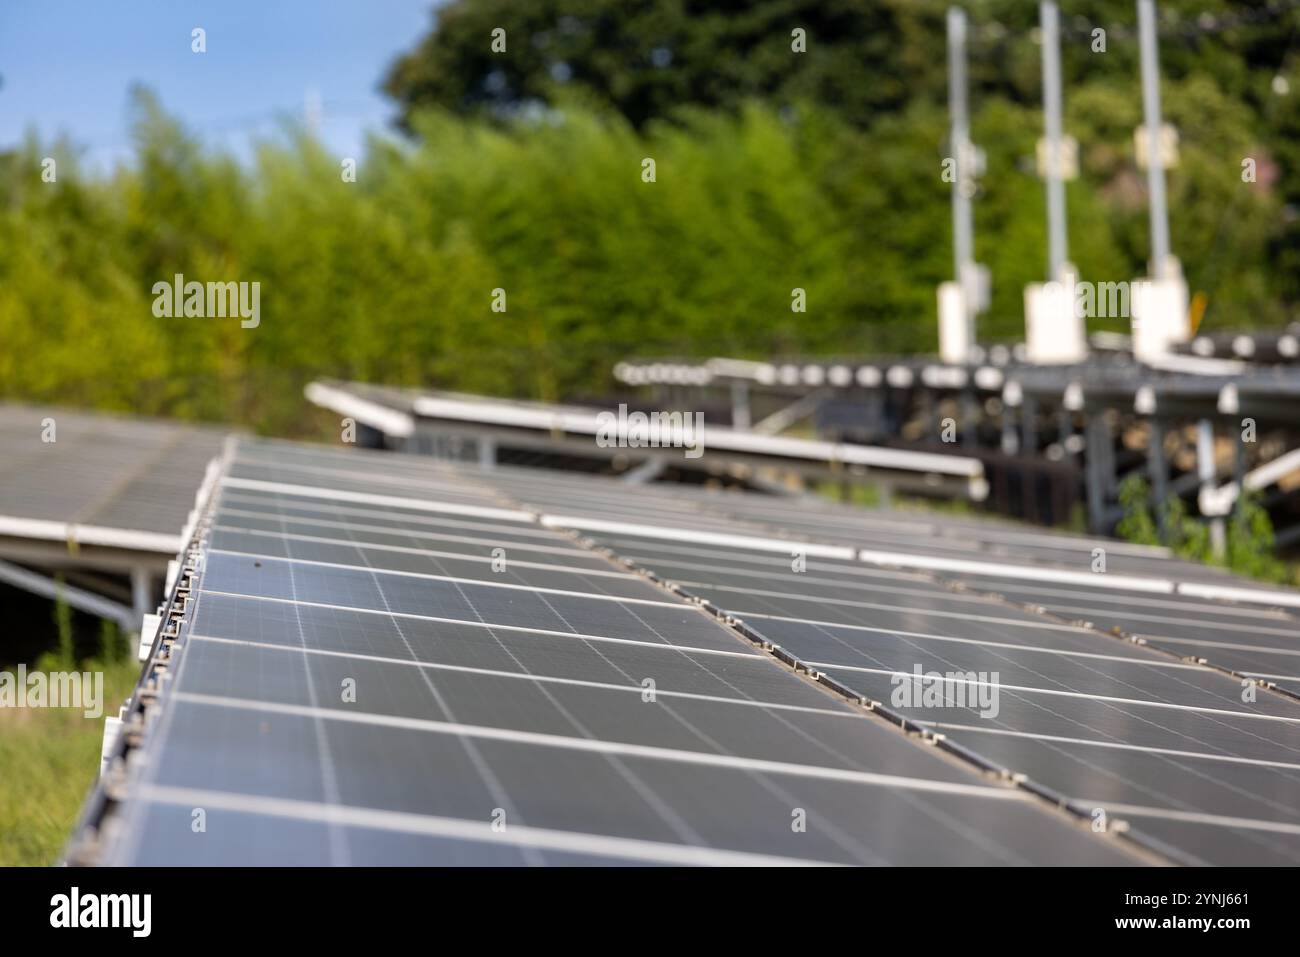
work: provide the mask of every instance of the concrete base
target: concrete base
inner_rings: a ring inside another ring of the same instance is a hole
[[[1040,364],[1071,364],[1084,361],[1088,354],[1084,319],[1078,315],[1069,285],[1054,281],[1043,284],[1031,284],[1025,287],[1026,345],[1028,361]]]
[[[955,281],[940,283],[938,289],[939,333],[939,349],[941,361],[951,364],[964,364],[969,361],[972,343],[969,334],[970,327],[962,289]]]
[[[1191,338],[1188,312],[1189,300],[1187,283],[1180,277],[1172,279],[1156,280],[1140,279],[1134,281],[1131,295],[1133,355],[1141,362],[1168,354],[1172,345],[1187,342]]]

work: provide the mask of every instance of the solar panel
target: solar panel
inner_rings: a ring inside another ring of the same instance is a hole
[[[629,445],[664,463],[675,455],[667,447],[686,447],[699,451],[687,457],[686,465],[729,468],[788,468],[834,477],[842,468],[869,469],[903,488],[944,489],[962,497],[982,499],[988,488],[980,460],[956,454],[798,438],[741,428],[708,426],[690,416],[632,422],[625,406],[618,411],[444,392],[426,391],[343,382],[319,381],[308,384],[304,395],[317,405],[353,419],[388,437],[398,448],[417,449],[433,437],[486,443],[480,450],[497,442],[515,452],[526,449],[583,456],[593,459],[623,457],[610,450]],[[652,442],[641,441],[644,427],[664,436]],[[617,434],[617,442],[599,441],[610,430]]]
[[[1181,595],[1135,598],[1131,593],[1097,587],[1083,591],[1057,586],[1039,586],[1001,578],[965,577],[964,581],[971,587],[994,592],[1021,603],[1038,606],[1063,619],[1087,621],[1104,630],[1132,636],[1177,655],[1204,659],[1207,663],[1242,675],[1266,680],[1291,694],[1300,696],[1300,642],[1300,620],[1284,609],[1242,605]]]
[[[854,542],[904,551],[919,558],[946,555],[933,543],[959,541],[975,547],[987,567],[983,569],[936,568],[944,579],[974,591],[990,593],[1067,621],[1085,622],[1101,630],[1136,639],[1179,656],[1200,658],[1212,666],[1266,682],[1290,694],[1300,694],[1300,670],[1294,661],[1300,624],[1295,612],[1296,593],[1259,583],[1234,581],[1225,571],[1174,559],[1161,549],[1083,537],[1041,534],[1052,545],[1049,553],[1019,544],[1033,541],[1036,531],[959,521],[934,524],[915,518],[909,527],[919,540],[911,546],[900,544],[897,515],[879,517],[806,501],[775,506],[760,497],[730,497],[725,506],[728,513],[752,520],[766,517],[786,532],[830,542]],[[1176,579],[1178,591],[1143,586]],[[1104,553],[1104,573],[1095,572],[1098,548]],[[1109,587],[1117,575],[1126,580],[1123,587]],[[962,557],[949,547],[946,557]]]
[[[181,547],[181,532],[210,460],[219,454],[226,434],[220,430],[159,420],[129,419],[47,407],[0,404],[0,537],[19,540],[51,541],[65,556],[69,542],[92,548],[107,547],[173,554]]]
[[[114,764],[71,857],[113,864],[328,864],[839,863],[1124,864],[1156,860],[1115,834],[1098,834],[1010,783],[902,730],[784,665],[698,605],[541,525],[531,507],[474,473],[357,453],[329,452],[279,443],[241,442],[226,465],[169,617],[176,629],[158,642],[137,704],[144,709]]]
[[[1173,860],[1189,863],[1295,863],[1300,860],[1300,710],[1291,698],[1248,687],[1221,672],[1015,603],[1052,606],[1040,592],[1063,590],[1095,619],[1096,598],[1127,594],[1129,607],[1145,608],[1141,574],[1127,591],[939,571],[908,573],[815,554],[816,546],[880,547],[869,518],[854,526],[847,511],[744,495],[697,496],[712,518],[736,514],[735,540],[704,545],[689,524],[646,523],[646,511],[630,496],[618,523],[616,507],[591,520],[573,519],[598,543],[669,580],[846,688],[958,743],[995,766],[1027,777],[1030,786],[1066,800],[1081,816],[1129,819],[1135,835]],[[1295,651],[1297,632],[1282,613],[1203,600],[1213,617],[1178,624],[1217,635],[1216,652],[1226,632],[1282,654]],[[964,687],[996,687],[1000,704],[994,716],[974,707],[896,702],[895,693],[916,670],[966,676]],[[1045,570],[1054,578],[1064,562],[1092,557],[1093,540],[1058,538],[1056,567],[1009,554],[1028,574]],[[1126,577],[1151,569],[1183,579],[1186,566],[1155,554],[1131,555]],[[907,552],[919,558],[961,550],[933,540],[959,537],[960,529],[915,540]],[[567,494],[545,489],[531,498],[543,504],[567,505],[575,489],[595,482],[570,480]],[[972,588],[1006,595],[953,592],[958,580]],[[1153,599],[1174,606],[1192,599],[1174,595]],[[1197,571],[1201,580],[1220,580],[1222,573]],[[803,572],[790,562],[805,551]],[[900,538],[890,548],[907,548]]]

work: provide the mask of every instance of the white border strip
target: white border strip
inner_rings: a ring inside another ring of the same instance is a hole
[[[90,545],[154,552],[175,556],[184,546],[185,540],[180,536],[161,533],[16,517],[0,516],[0,535]]]
[[[849,769],[609,741],[441,721],[242,699],[173,690],[172,700],[198,705],[287,715],[482,739],[583,752],[812,779],[825,780],[927,793],[943,793],[990,799],[1024,801],[1025,793],[1015,788],[968,784]]]
[[[319,526],[325,528],[385,535],[392,538],[416,540],[421,539],[508,548],[514,550],[563,555],[579,555],[604,563],[602,558],[581,547],[523,543],[498,537],[460,535],[426,530],[424,526],[387,526],[309,518],[281,513],[263,512],[242,509],[222,504],[214,515],[218,522],[248,518],[283,526],[288,523]],[[349,540],[336,540],[378,548],[381,543],[355,539]],[[557,539],[548,531],[538,529],[538,542]],[[303,537],[298,533],[248,529],[269,534],[282,534],[292,537]],[[512,535],[524,530],[511,528]]]
[[[1234,755],[1218,754],[1105,741],[1083,738],[1036,733],[941,722],[918,721],[917,724],[945,731],[949,730],[988,734],[1054,743],[1072,744],[1169,756],[1292,770],[1300,770],[1300,763],[1284,762],[1241,757]]]
[[[259,480],[242,479],[226,476],[221,479],[222,487],[300,496],[301,497],[405,508],[413,510],[453,514],[531,523],[535,517],[531,512],[490,507],[446,503],[406,497],[360,492]]]
[[[699,445],[704,448],[753,454],[779,456],[810,461],[832,462],[906,471],[935,473],[977,479],[983,477],[983,466],[979,459],[881,447],[854,445],[764,435],[718,427],[700,429],[698,434],[670,427],[665,445]],[[439,419],[596,436],[608,430],[609,426],[601,416],[611,417],[620,430],[627,424],[612,412],[598,413],[563,408],[479,400],[471,401],[431,396],[417,396],[411,404],[417,416]]]
[[[1259,490],[1277,482],[1281,479],[1300,469],[1300,449],[1295,449],[1272,460],[1246,474],[1243,478],[1243,483],[1248,490]],[[1204,489],[1199,493],[1198,504],[1203,515],[1227,515],[1240,494],[1238,483],[1234,481],[1217,488]]]
[[[1183,811],[1145,806],[1113,803],[1103,800],[1091,801],[1081,798],[1071,800],[1072,805],[1085,805],[1128,816],[1143,817],[1240,829],[1265,831],[1283,834],[1300,835],[1300,824],[1268,821],[1259,819],[1235,817],[1208,813]]]
[[[587,592],[489,580],[408,571],[397,569],[278,556],[267,554],[209,547],[206,552],[207,556],[222,555],[351,571],[369,572],[374,575],[383,575],[474,586],[515,590],[536,593],[647,606],[666,607],[684,610],[695,610],[695,606],[683,600],[674,601],[629,597],[612,594]],[[636,576],[622,576],[623,580],[641,583],[648,589],[655,587]]]
[[[740,658],[756,661],[769,661],[768,657],[761,652],[724,649],[713,649],[696,646],[595,635],[577,632],[564,632],[555,630],[425,615],[389,610],[242,593],[229,592],[203,588],[201,594],[238,600],[257,601],[317,608],[335,611],[373,615],[389,618],[430,622],[484,629],[508,631],[580,640],[630,645],[644,648],[663,649],[689,654],[702,654]]]
[[[254,536],[276,540],[323,544],[442,559],[488,564],[498,561],[496,557],[468,552],[456,552],[362,541],[247,528],[222,524],[218,521],[211,526],[211,531]],[[645,582],[642,577],[632,572],[616,570],[612,567],[590,568],[553,563],[529,561],[509,558],[509,550],[517,547],[524,552],[526,548],[506,544],[499,541],[493,544],[507,553],[502,559],[505,563],[505,569],[516,567]],[[290,560],[299,561],[303,560],[290,556]]]
[[[944,685],[951,683],[965,686],[984,687],[1024,694],[1034,694],[1088,700],[1107,704],[1158,708],[1236,718],[1272,721],[1289,724],[1300,724],[1300,716],[1293,717],[1182,704],[1171,702],[1104,695],[1070,690],[1060,690],[968,679],[957,675],[944,675],[938,679],[929,679],[923,674],[921,680]],[[917,683],[915,673],[882,668],[859,667],[853,669],[858,672],[911,679],[913,684]],[[925,711],[934,709],[919,704],[913,710]]]
[[[1168,594],[1175,592],[1175,583],[1165,579],[1117,575],[1106,573],[1079,572],[1025,565],[1013,565],[979,561],[870,550],[860,550],[856,557],[865,563],[897,567],[969,573],[984,576],[996,576],[1087,585],[1091,587],[1110,587],[1145,592]]]
[[[723,866],[835,866],[826,862],[745,852],[515,825],[504,831],[493,830],[490,822],[402,812],[168,786],[150,785],[140,788],[139,800],[154,804],[225,811],[424,836],[460,840],[669,865]]]
[[[1275,606],[1300,607],[1300,594],[1238,587],[1183,582],[1178,584],[1177,589],[1178,593],[1203,598],[1261,603]]]
[[[311,655],[474,675],[642,694],[646,690],[639,684],[621,684],[538,674],[525,671],[510,671],[427,661],[270,643],[250,640],[219,637],[201,634],[190,634],[187,639],[290,653]],[[655,696],[660,696],[776,710],[791,711],[862,720],[866,720],[866,715],[853,711],[707,694],[667,690],[655,688]]]
[[[303,513],[322,514],[345,519],[356,516],[392,523],[381,529],[398,534],[410,530],[426,533],[431,530],[466,529],[491,533],[506,533],[523,538],[549,542],[557,541],[555,532],[535,524],[505,523],[480,520],[454,518],[447,515],[417,513],[409,511],[397,512],[379,507],[369,508],[337,502],[324,506],[311,501],[291,501],[283,499],[269,499],[259,494],[230,489],[223,492],[218,506],[221,510],[232,504],[246,511],[258,506],[274,506],[274,510],[260,511],[256,513],[264,518],[292,517],[311,522],[316,520]]]
[[[854,560],[856,551],[851,547],[831,546],[772,538],[709,532],[587,518],[580,516],[543,514],[540,518],[541,524],[547,527],[629,534],[648,538],[745,548],[761,551],[780,552],[792,555],[797,553],[813,557]]]
[[[933,618],[954,618],[959,620],[1049,630],[1062,630],[1077,631],[1079,626],[1050,622],[1043,622],[979,614],[962,611],[946,611],[908,606],[898,606],[852,599],[836,598],[813,594],[803,594],[725,585],[715,585],[704,582],[684,582],[673,579],[675,583],[690,588],[695,588],[716,605],[721,604],[710,595],[717,592],[731,592],[797,601],[814,602],[825,607],[876,610],[920,615]],[[728,603],[727,610],[734,615],[757,614],[756,612],[734,611]]]
[[[830,628],[843,628],[891,635],[930,638],[945,638],[950,637],[903,631],[897,629],[840,622],[796,616],[788,616],[729,607],[724,610],[728,616],[744,621],[753,618],[807,624]],[[1028,627],[1037,630],[1062,631],[1077,634],[1094,634],[1085,627],[1051,622],[1040,623],[1013,619],[987,619],[988,622],[1018,627]],[[956,613],[948,613],[952,616],[970,620],[980,620],[980,616],[962,616]],[[977,644],[987,644],[991,647],[996,646],[989,642],[967,639]],[[1013,644],[1009,647],[1028,647]],[[916,614],[915,610],[903,609]]]
[[[304,395],[312,403],[345,416],[349,416],[381,432],[403,438],[411,436],[414,432],[414,418],[408,414],[359,397],[354,394],[317,382],[311,382],[304,388]]]
[[[1300,656],[1300,647],[1286,648],[1277,646],[1259,645],[1204,639],[1183,638],[1149,632],[1143,632],[1138,635],[1152,645],[1189,645],[1195,647],[1207,647],[1233,651],[1290,656]]]

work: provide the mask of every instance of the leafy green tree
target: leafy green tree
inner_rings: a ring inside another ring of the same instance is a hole
[[[763,98],[778,106],[807,101],[830,104],[852,121],[864,126],[874,115],[899,109],[918,94],[941,96],[945,87],[942,58],[933,58],[934,36],[942,37],[942,6],[913,0],[537,0],[525,4],[506,0],[452,0],[434,11],[434,29],[390,69],[384,88],[403,105],[406,122],[422,107],[509,115],[577,92],[594,103],[614,108],[637,127],[687,107],[737,107],[748,99]],[[493,30],[505,30],[505,51],[493,51]],[[804,51],[794,52],[796,29],[804,31]]]
[[[1145,479],[1137,473],[1132,473],[1119,484],[1119,501],[1124,510],[1123,514],[1117,525],[1116,531],[1125,540],[1136,544],[1149,545],[1160,545],[1160,534],[1150,506],[1150,488]]]

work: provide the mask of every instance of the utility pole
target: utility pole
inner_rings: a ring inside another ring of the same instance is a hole
[[[1043,91],[1048,161],[1045,172],[1048,224],[1048,281],[1061,281],[1068,256],[1063,162],[1062,109],[1062,90],[1059,45],[1059,12],[1055,0],[1044,0],[1040,3]]]
[[[1155,0],[1137,0],[1140,41],[1142,90],[1147,142],[1147,160],[1152,266],[1152,279],[1168,279],[1170,247],[1162,141],[1162,126]]]
[[[1030,283],[1025,289],[1026,355],[1030,361],[1039,364],[1070,364],[1083,361],[1088,353],[1085,324],[1075,302],[1075,271],[1068,260],[1065,181],[1077,176],[1077,142],[1063,133],[1063,116],[1060,44],[1059,9],[1055,0],[1042,0],[1039,5],[1045,135],[1037,144],[1038,169],[1045,182],[1048,238],[1046,283]]]
[[[967,24],[965,12],[958,7],[950,7],[947,14],[949,105],[951,122],[950,145],[955,163],[955,173],[952,186],[952,206],[954,262],[955,281],[961,290],[968,351],[975,345],[976,280],[973,256],[973,229],[971,199],[974,191],[976,155],[969,136],[966,72],[966,46]]]

